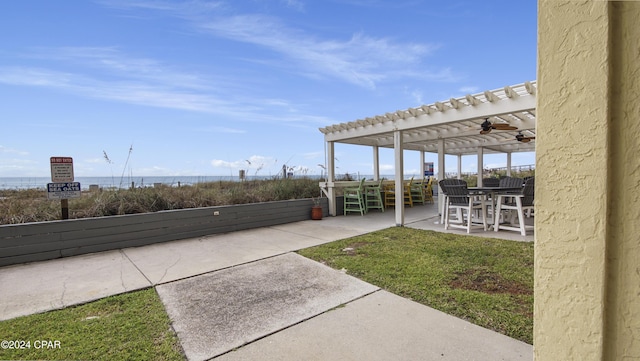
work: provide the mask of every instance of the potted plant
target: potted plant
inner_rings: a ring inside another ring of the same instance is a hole
[[[314,220],[321,220],[323,216],[323,210],[320,201],[321,197],[313,197],[312,199],[314,204],[311,209],[311,219]]]

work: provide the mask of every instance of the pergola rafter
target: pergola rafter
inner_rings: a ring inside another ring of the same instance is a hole
[[[398,130],[403,131],[412,131],[411,139],[406,139],[408,149],[416,150],[433,148],[428,144],[439,139],[449,139],[477,135],[485,118],[495,123],[507,123],[519,129],[512,131],[494,131],[480,137],[475,137],[478,147],[504,140],[504,134],[508,134],[516,143],[515,135],[524,130],[530,136],[535,136],[535,96],[536,90],[535,81],[476,94],[448,100],[405,110],[396,111],[351,122],[328,126],[319,129],[325,136],[325,140],[341,143],[387,147],[392,147],[393,132]],[[492,151],[498,152],[521,151],[533,151],[536,145],[532,143],[521,143],[516,147],[504,143]],[[465,146],[464,150],[455,148],[455,142],[446,142],[445,146],[447,154],[475,154],[473,150]]]

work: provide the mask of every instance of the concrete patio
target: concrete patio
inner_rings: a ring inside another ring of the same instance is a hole
[[[296,250],[395,226],[394,212],[371,212],[364,216],[356,215],[329,217],[319,221],[306,221],[230,233],[0,268],[0,283],[3,291],[0,297],[0,320],[62,308],[133,290],[155,287],[163,302],[189,360],[305,359],[380,360],[532,360],[532,346],[386,292],[374,286],[292,253]],[[435,205],[424,205],[406,209],[406,227],[443,231]],[[476,230],[472,235],[511,239],[519,241],[533,241],[533,236],[522,237],[518,232]],[[461,230],[449,230],[453,233],[467,234]]]

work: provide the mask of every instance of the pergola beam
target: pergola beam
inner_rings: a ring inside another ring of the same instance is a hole
[[[379,127],[371,128],[362,127],[349,129],[341,124],[340,130],[325,134],[325,141],[343,141],[352,138],[363,137],[400,130],[408,130],[462,121],[479,119],[496,115],[507,114],[517,112],[521,112],[527,109],[535,108],[535,97],[518,97],[518,98],[480,104],[474,107],[463,107],[455,111],[435,112],[428,115],[426,114],[413,117],[400,119],[396,113],[387,113],[387,118],[396,117],[393,122],[379,123]]]

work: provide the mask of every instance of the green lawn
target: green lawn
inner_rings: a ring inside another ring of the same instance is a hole
[[[299,254],[339,269],[346,269],[349,274],[399,295],[532,344],[533,308],[533,244],[396,227],[303,250]],[[78,306],[0,322],[0,340],[23,340],[29,342],[29,348],[21,349],[0,348],[0,359],[95,360],[184,360],[177,337],[170,327],[170,321],[155,290],[150,289],[114,296]],[[40,342],[35,340],[48,340],[50,344]]]
[[[170,327],[170,321],[155,290],[152,288],[144,290],[110,297],[75,307],[22,317],[6,321],[0,322],[0,340],[23,340],[23,349],[7,349],[6,345],[0,348],[0,360],[166,360],[184,360],[177,337]],[[41,340],[52,341],[43,343]]]
[[[348,274],[378,286],[391,292],[531,344],[533,328],[533,242],[528,243],[450,234],[399,227],[388,229],[303,250],[298,253],[304,256],[326,264],[337,269],[346,269]]]

